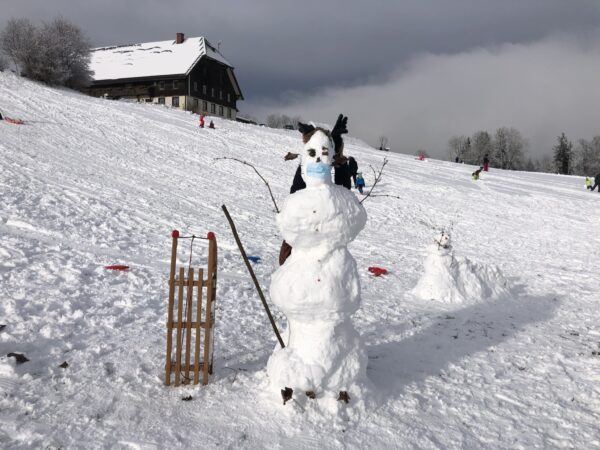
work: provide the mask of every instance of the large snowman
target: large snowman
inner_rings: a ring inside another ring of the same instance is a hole
[[[268,361],[267,370],[271,389],[279,394],[296,399],[314,398],[320,402],[350,401],[358,396],[366,380],[367,355],[350,317],[360,306],[360,285],[355,261],[346,247],[364,227],[367,219],[365,210],[350,190],[332,183],[331,164],[334,154],[334,146],[329,132],[318,127],[304,136],[301,175],[307,187],[290,195],[276,219],[283,237],[293,248],[291,255],[273,276],[270,288],[272,300],[287,316],[286,347],[276,349]]]

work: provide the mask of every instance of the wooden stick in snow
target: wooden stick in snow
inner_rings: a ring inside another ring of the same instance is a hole
[[[259,296],[267,314],[270,322],[278,340],[281,348],[285,348],[285,345],[278,330],[267,303],[254,272],[251,266],[241,242],[234,223],[225,205],[222,205],[222,209],[228,221],[241,254],[259,295]]]

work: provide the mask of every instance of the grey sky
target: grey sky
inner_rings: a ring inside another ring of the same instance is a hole
[[[481,48],[499,48],[504,44],[521,44],[535,47],[535,43],[549,38],[558,43],[562,38],[585,37],[600,27],[600,0],[485,0],[323,1],[305,0],[301,2],[222,0],[215,1],[181,0],[174,2],[159,0],[136,1],[94,0],[79,1],[71,0],[34,1],[30,0],[0,0],[0,28],[11,17],[26,17],[37,23],[60,14],[82,27],[96,46],[171,39],[178,30],[189,36],[205,35],[213,44],[222,41],[221,50],[234,66],[246,100],[239,105],[242,112],[260,114],[290,103],[300,105],[306,103],[306,99],[325,90],[371,86],[388,86],[421,55],[457,55],[476,51]],[[398,104],[405,102],[402,98],[390,98]],[[342,95],[339,108],[347,106]],[[303,116],[313,111],[297,110]],[[518,123],[497,123],[518,127]],[[363,135],[373,145],[372,137]],[[442,145],[437,141],[431,147]]]

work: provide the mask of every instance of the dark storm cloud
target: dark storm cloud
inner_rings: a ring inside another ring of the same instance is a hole
[[[546,151],[557,133],[570,130],[587,139],[595,132],[593,121],[598,89],[598,29],[600,22],[600,0],[383,0],[289,1],[179,0],[175,2],[160,0],[133,1],[113,0],[54,0],[50,1],[0,0],[0,29],[9,17],[25,17],[37,22],[62,15],[83,27],[95,46],[166,40],[180,30],[190,36],[204,35],[213,43],[222,42],[221,51],[234,66],[246,100],[240,104],[241,111],[262,117],[269,112],[284,111],[318,121],[329,121],[340,110],[353,115],[353,133],[373,144],[384,133],[404,152],[421,147],[440,155],[450,134],[470,134],[478,128],[494,129],[505,125],[518,127],[530,140],[533,152]],[[522,98],[514,108],[509,99]]]
[[[34,21],[48,20],[59,14],[79,24],[96,46],[170,39],[179,30],[190,36],[204,35],[213,42],[222,41],[222,51],[235,66],[247,99],[279,97],[289,91],[311,92],[321,87],[358,85],[373,79],[381,80],[410,57],[419,53],[453,53],[479,46],[509,42],[514,43],[536,40],[556,31],[581,31],[596,26],[600,18],[600,9],[598,0],[485,0],[329,1],[305,0],[301,2],[214,0],[210,1],[182,0],[171,2],[155,0],[138,1],[108,0],[97,1],[55,0],[49,1],[1,0],[0,28],[9,17],[27,17]]]

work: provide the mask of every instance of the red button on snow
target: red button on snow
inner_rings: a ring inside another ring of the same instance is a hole
[[[371,273],[375,276],[377,277],[387,274],[388,272],[386,269],[378,267],[369,267],[368,270]]]
[[[105,269],[110,270],[123,271],[127,271],[129,268],[129,266],[123,265],[108,265],[110,266],[105,266]]]

